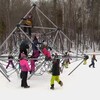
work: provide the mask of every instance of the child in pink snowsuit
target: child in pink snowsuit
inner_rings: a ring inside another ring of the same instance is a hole
[[[49,52],[47,49],[48,48],[43,48],[42,53],[43,51],[43,53],[46,57],[51,58],[50,50]]]
[[[42,51],[45,56],[46,61],[47,60],[51,60],[51,55],[49,50],[48,49],[52,50],[50,49],[52,48],[48,47],[48,46],[46,42],[45,42],[43,46]]]
[[[27,80],[28,71],[30,71],[30,68],[28,62],[26,58],[26,55],[23,53],[21,53],[21,58],[19,64],[20,62],[21,72],[21,80],[22,78],[21,83],[21,87],[27,88],[31,87],[29,85],[28,87]]]

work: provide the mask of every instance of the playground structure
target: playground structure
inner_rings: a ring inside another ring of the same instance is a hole
[[[63,37],[67,39],[70,43],[74,44],[64,33],[61,29],[54,24],[42,11],[38,8],[36,4],[33,4],[31,8],[27,13],[16,26],[6,39],[2,44],[0,47],[0,51],[4,51],[0,53],[0,70],[1,74],[3,74],[8,81],[10,81],[9,76],[13,74],[15,71],[18,75],[20,73],[19,70],[19,64],[18,60],[19,50],[19,46],[22,40],[27,40],[29,44],[29,48],[30,46],[28,53],[30,56],[32,48],[31,50],[32,37],[29,37],[27,33],[23,31],[23,27],[31,27],[32,29],[32,35],[37,34],[35,35],[39,35],[40,42],[41,41],[46,40],[48,44],[52,49],[52,52],[57,52],[61,55],[59,59],[61,59],[61,63],[62,62],[64,58],[62,56],[64,52],[64,42]],[[37,60],[36,64],[36,68],[35,72],[31,73],[29,77],[27,78],[29,79],[38,72],[37,76],[38,75],[42,75],[45,72],[49,71],[51,69],[52,65],[52,61],[45,61],[45,58],[39,47],[38,48],[41,53],[40,57]],[[16,67],[17,68],[13,68],[13,72],[8,75],[8,72],[6,68],[5,67],[7,64],[7,59],[9,52],[9,46],[11,46],[10,49],[11,49],[11,53],[14,57],[14,63]],[[30,13],[32,14],[33,18],[33,26],[27,26],[23,25],[23,19],[27,17]],[[72,56],[72,58],[78,58],[83,59],[84,57],[83,55],[79,56]],[[45,26],[43,21],[46,20],[48,22],[48,26]],[[8,44],[9,42],[7,41],[10,41],[10,45]]]

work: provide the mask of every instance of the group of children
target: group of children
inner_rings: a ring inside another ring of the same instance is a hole
[[[51,68],[52,76],[50,84],[51,85],[50,89],[54,89],[54,81],[57,81],[60,85],[61,87],[63,84],[63,83],[60,79],[59,77],[60,73],[60,59],[57,58],[58,56],[56,53],[53,59],[52,58],[50,53],[47,49],[47,44],[44,45],[43,43],[42,52],[45,56],[47,60],[47,61],[52,59],[53,60],[52,64],[53,62],[52,70]],[[21,52],[20,62],[18,63],[20,63],[21,71],[21,76],[22,80],[21,83],[21,87],[27,88],[31,87],[27,85],[27,75],[29,71],[32,71],[32,65],[31,68],[29,67],[28,60],[26,58],[26,54],[25,56],[24,52]],[[31,64],[33,60],[34,62],[34,59],[34,58],[38,58],[40,54],[40,51],[39,53],[37,48],[33,46],[33,47],[36,51],[33,50],[32,57],[30,58],[33,58],[33,59],[32,61],[31,59]],[[39,43],[40,44],[38,41],[36,44]]]
[[[19,62],[19,63],[21,70],[20,76],[21,78],[21,87],[27,88],[31,87],[27,84],[27,80],[28,72],[32,73],[31,72],[35,71],[35,63],[37,60],[33,58],[38,58],[40,54],[40,52],[37,47],[37,44],[42,44],[40,43],[39,43],[36,37],[35,35],[32,45],[33,52],[30,58],[31,58],[30,62],[31,66],[31,68],[28,61],[28,57],[27,50],[24,49],[29,49],[29,48],[28,44],[25,45],[25,40],[23,43],[22,41],[23,45],[24,45],[23,47],[22,44],[20,46]],[[54,58],[52,58],[50,53],[47,49],[46,47],[47,47],[46,43],[44,47],[43,45],[42,51],[43,53],[46,57],[47,61],[50,60],[52,60],[52,67],[51,71],[52,75],[50,83],[51,86],[50,89],[54,89],[54,81],[57,81],[60,86],[63,86],[63,82],[61,81],[59,77],[60,75],[61,70],[60,69],[60,59],[58,58],[58,54],[56,53],[54,54]],[[68,64],[70,64],[70,59],[71,59],[68,53],[69,52],[65,52],[64,56],[62,57],[65,57],[63,62],[62,65],[63,66],[66,68],[68,68]],[[13,56],[11,55],[8,56],[9,61],[6,67],[7,69],[11,63],[12,65],[12,67],[15,68],[15,67],[12,60],[13,60]],[[90,63],[89,67],[93,66],[94,69],[95,67],[95,63],[93,62],[98,60],[96,59],[95,55],[93,55],[91,61],[91,65]],[[84,63],[82,64],[86,64],[86,59],[87,61],[88,57],[87,55],[84,55]],[[25,47],[27,48],[21,49],[25,46]]]
[[[32,55],[29,57],[28,56],[27,48],[28,49],[29,49],[29,45],[27,41],[25,40],[21,42],[23,43],[21,43],[19,52],[20,52],[18,57],[19,61],[19,65],[20,65],[21,72],[20,76],[22,80],[21,81],[21,87],[27,88],[31,87],[27,84],[27,79],[28,73],[29,71],[31,75],[32,72],[35,72],[35,62],[39,59],[37,58],[41,55],[39,54],[42,52],[45,57],[45,60],[48,61],[52,61],[52,70],[51,68],[52,75],[50,85],[51,85],[50,89],[54,89],[54,81],[57,81],[60,86],[63,86],[63,82],[61,81],[59,77],[60,73],[60,59],[58,59],[58,55],[59,54],[55,53],[53,60],[49,50],[48,49],[52,50],[52,48],[48,46],[47,42],[43,41],[42,43],[39,42],[35,34],[33,41],[32,42]],[[31,39],[31,28],[33,25],[32,19],[32,15],[30,14],[26,17],[28,18],[23,18],[24,32],[27,32],[28,31],[29,36]],[[66,53],[65,51],[64,57],[63,55],[64,59],[64,60],[62,64],[63,67],[68,68],[69,63],[70,65],[70,60],[71,60],[70,56],[67,51]],[[11,64],[14,69],[15,67],[13,63],[13,56],[11,55],[8,56],[9,61],[6,67],[7,68],[8,68],[10,64]],[[97,61],[95,57],[95,55],[93,55],[91,63],[89,66],[90,68],[93,64],[93,69],[95,66],[95,62],[94,64],[95,59]],[[41,45],[41,52],[40,49],[39,51],[38,45]],[[84,60],[85,64],[87,59],[89,59],[85,57]],[[28,58],[31,58],[30,59],[30,64],[29,66]]]

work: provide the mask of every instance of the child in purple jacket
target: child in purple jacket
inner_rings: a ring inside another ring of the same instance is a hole
[[[6,70],[8,68],[10,64],[11,64],[14,69],[15,67],[13,63],[13,56],[10,54],[8,57],[8,63],[6,67]]]
[[[28,87],[27,80],[28,71],[30,71],[30,68],[28,62],[26,58],[26,55],[23,53],[21,53],[21,58],[19,64],[20,62],[21,72],[21,80],[22,78],[21,83],[21,87],[27,88],[31,87],[29,85]]]

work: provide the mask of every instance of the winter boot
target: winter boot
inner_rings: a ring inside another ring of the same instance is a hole
[[[54,84],[52,84],[50,88],[50,89],[54,90]]]
[[[63,86],[63,82],[61,81],[59,81],[60,86]]]

